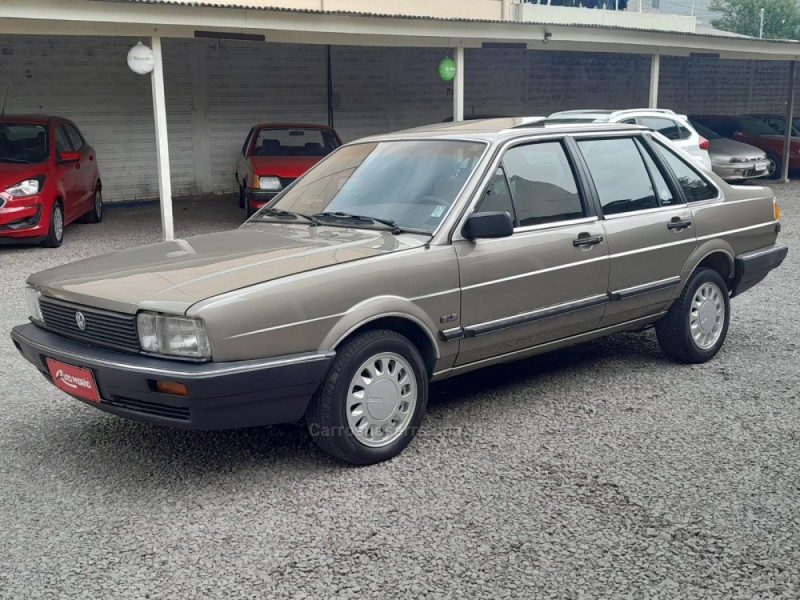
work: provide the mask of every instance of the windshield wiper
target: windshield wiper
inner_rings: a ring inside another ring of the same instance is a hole
[[[338,219],[362,222],[379,223],[391,228],[393,233],[396,234],[402,233],[402,229],[400,227],[395,221],[388,219],[384,219],[370,216],[358,215],[337,211],[335,212],[323,212],[312,215],[312,218],[318,219],[321,218],[327,218]]]
[[[300,213],[293,212],[272,208],[261,210],[258,214],[260,216],[265,216],[281,218],[297,219],[299,217],[307,220],[313,224],[311,225],[318,225],[317,220],[314,216],[310,216]]]

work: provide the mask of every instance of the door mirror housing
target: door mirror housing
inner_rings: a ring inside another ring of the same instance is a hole
[[[733,133],[733,137],[740,138],[746,137],[745,136],[745,134],[743,132],[739,131],[734,131]]]
[[[80,152],[76,151],[67,151],[59,153],[59,161],[63,163],[71,163],[80,161]]]
[[[491,211],[471,214],[467,220],[462,230],[462,234],[466,239],[489,238],[499,238],[512,236],[513,230],[513,225],[509,213],[504,211]]]

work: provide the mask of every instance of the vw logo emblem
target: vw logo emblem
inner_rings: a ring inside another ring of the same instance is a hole
[[[75,320],[78,327],[81,331],[85,331],[86,327],[86,320],[84,315],[80,312],[76,312],[75,315]]]

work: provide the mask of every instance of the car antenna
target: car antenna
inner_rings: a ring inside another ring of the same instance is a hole
[[[8,96],[10,89],[10,85],[8,85],[7,88],[3,103],[2,108],[0,111],[0,118],[4,117],[5,110]]]

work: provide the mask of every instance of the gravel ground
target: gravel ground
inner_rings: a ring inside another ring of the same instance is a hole
[[[799,305],[796,283],[800,278],[800,182],[776,187],[784,213],[782,240],[793,248],[783,268],[732,304],[734,315],[725,348],[711,363],[697,366],[675,365],[661,354],[652,333],[619,335],[564,351],[459,377],[433,386],[429,416],[418,439],[397,460],[367,468],[345,468],[321,454],[298,425],[212,433],[178,432],[121,420],[86,407],[55,390],[17,355],[6,333],[0,340],[0,396],[0,598],[430,598],[800,598],[800,411],[798,407]],[[6,332],[26,317],[21,286],[29,272],[71,260],[158,239],[160,229],[156,207],[109,209],[104,224],[69,226],[62,249],[0,248],[1,330]],[[232,198],[181,203],[175,213],[179,236],[235,226],[241,217]]]

